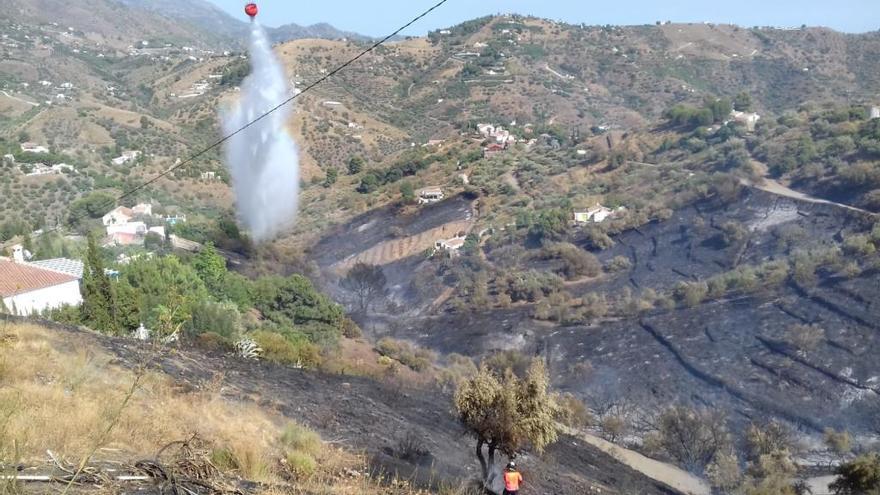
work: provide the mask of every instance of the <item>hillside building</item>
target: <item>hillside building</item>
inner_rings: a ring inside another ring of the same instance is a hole
[[[418,200],[418,204],[425,204],[438,202],[443,200],[445,196],[441,187],[427,187],[422,189],[417,192]]]
[[[871,120],[880,118],[880,106],[871,106],[869,110],[869,119]]]
[[[110,224],[106,226],[106,230],[108,237],[118,233],[123,233],[138,236],[146,235],[148,230],[147,225],[143,222],[124,222],[126,223]]]
[[[105,226],[128,223],[135,215],[131,208],[120,206],[109,212],[102,217],[102,222]]]
[[[65,260],[66,265],[57,260],[48,260],[39,264],[25,262],[21,246],[15,246],[13,258],[0,258],[0,297],[7,312],[23,316],[34,314],[66,305],[79,305],[82,301],[80,290],[80,280],[82,276],[81,263],[77,272],[74,260]],[[51,266],[58,269],[48,269],[43,266]]]
[[[610,208],[601,205],[601,204],[597,204],[590,208],[573,211],[573,221],[578,224],[597,223],[601,223],[616,212]]]
[[[731,116],[734,121],[741,124],[745,126],[748,132],[754,132],[757,123],[761,117],[757,113],[749,112],[741,112],[735,110],[731,112]]]
[[[440,240],[435,243],[435,250],[442,250],[447,252],[451,254],[456,252],[462,248],[465,242],[466,238],[463,236],[458,236],[448,239]]]
[[[30,153],[43,154],[47,154],[51,151],[47,147],[30,142],[26,142],[19,145],[22,152]]]
[[[118,166],[123,165],[129,162],[137,160],[141,154],[141,151],[132,150],[124,151],[121,156],[118,157],[111,160],[113,164]]]

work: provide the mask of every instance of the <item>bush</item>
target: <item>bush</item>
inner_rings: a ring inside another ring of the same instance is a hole
[[[817,325],[811,325],[798,324],[788,327],[785,336],[786,342],[793,346],[797,350],[805,352],[814,351],[825,337],[825,331]]]
[[[317,463],[313,456],[306,453],[294,450],[287,453],[285,457],[288,467],[296,477],[307,478],[313,475],[317,467]]]
[[[430,351],[418,347],[406,342],[398,341],[389,337],[384,337],[376,344],[376,350],[384,357],[395,360],[417,372],[421,372],[430,368],[432,362],[436,359],[436,355]]]
[[[195,340],[196,346],[209,351],[221,351],[225,352],[233,350],[234,346],[232,341],[222,335],[212,332],[206,332],[198,335]]]
[[[842,495],[875,495],[880,492],[880,454],[876,452],[860,456],[853,460],[839,466],[835,471],[839,478],[829,487],[836,493]]]
[[[295,422],[291,422],[285,426],[280,440],[285,449],[299,451],[311,455],[318,454],[322,447],[321,437],[315,432]]]
[[[628,270],[632,268],[632,263],[628,257],[622,256],[616,256],[606,264],[606,271],[611,272],[617,272],[624,271]]]
[[[229,303],[217,303],[206,299],[195,304],[192,309],[191,331],[194,335],[198,335],[208,332],[213,333],[228,339],[232,338],[239,332],[241,325],[241,316],[236,305]]]
[[[234,471],[239,469],[239,465],[238,460],[233,452],[227,448],[216,448],[211,451],[209,457],[212,464],[222,472]]]
[[[856,235],[845,238],[843,249],[846,254],[861,256],[865,256],[870,255],[876,252],[876,247],[870,235]]]
[[[704,301],[709,291],[708,286],[706,282],[679,282],[674,291],[675,297],[687,307],[694,307]]]
[[[313,368],[317,368],[321,363],[320,351],[317,346],[307,341],[303,336],[294,334],[291,339],[277,333],[261,330],[250,335],[263,350],[262,357],[268,361],[277,363]]]
[[[356,339],[361,338],[363,334],[361,328],[351,318],[345,317],[341,323],[343,336],[350,339]]]
[[[562,260],[562,266],[561,271],[569,280],[581,276],[595,277],[601,272],[601,265],[596,257],[592,254],[570,243],[554,243],[544,248],[543,253],[546,258],[557,259]]]
[[[571,394],[568,393],[561,395],[558,399],[559,408],[558,413],[558,420],[567,426],[574,428],[581,428],[589,426],[593,424],[593,418],[589,411],[582,401],[581,401]]]

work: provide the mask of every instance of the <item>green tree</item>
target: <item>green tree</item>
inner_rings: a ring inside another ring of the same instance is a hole
[[[100,218],[115,206],[115,198],[105,193],[97,192],[93,192],[73,202],[68,209],[68,224],[73,228],[82,229],[88,219],[95,219]]]
[[[860,456],[853,460],[839,466],[836,470],[838,477],[830,486],[836,495],[880,495],[880,453],[875,452]]]
[[[558,414],[557,398],[549,392],[549,377],[542,361],[535,359],[524,378],[520,379],[509,369],[499,376],[484,366],[476,376],[461,382],[455,394],[454,401],[460,420],[470,435],[476,439],[475,453],[481,467],[484,483],[489,481],[489,474],[494,466],[496,452],[500,451],[509,458],[513,458],[517,452],[529,445],[539,452],[557,439],[557,428],[555,419]]]
[[[255,283],[254,292],[255,307],[271,320],[281,325],[290,324],[298,325],[311,323],[335,328],[339,326],[343,315],[342,309],[325,295],[318,292],[308,278],[298,274],[287,277],[274,276],[261,278]]]
[[[568,214],[562,210],[554,209],[541,210],[531,227],[529,233],[531,236],[539,240],[550,239],[552,240],[561,238],[568,230]]]
[[[701,473],[720,454],[731,452],[731,441],[724,416],[717,412],[706,410],[697,410],[682,406],[672,406],[661,414],[659,421],[657,442],[660,448],[677,461],[681,465],[692,472]]]
[[[83,302],[81,306],[81,319],[84,324],[97,331],[110,334],[115,334],[119,331],[120,327],[116,314],[116,304],[114,290],[109,277],[105,272],[104,265],[95,237],[90,235],[88,239],[88,250],[84,265],[83,276],[81,287]]]
[[[195,257],[192,263],[193,268],[205,285],[212,293],[216,295],[222,292],[227,272],[226,260],[217,250],[212,243],[208,243],[203,248]]]
[[[328,188],[337,182],[338,178],[338,170],[335,168],[331,168],[327,170],[325,178],[322,184],[323,187]]]
[[[707,98],[704,106],[711,111],[713,120],[715,122],[721,122],[728,118],[732,110],[733,106],[730,100],[725,98]]]
[[[412,183],[408,181],[405,181],[400,184],[400,188],[401,198],[402,202],[406,204],[412,204],[415,200],[415,194],[414,189]]]
[[[382,297],[385,293],[385,287],[387,280],[381,267],[360,262],[352,267],[342,282],[343,287],[353,292],[357,299],[359,309],[362,313],[366,313],[371,305],[377,298]]]
[[[748,92],[739,92],[734,99],[733,105],[736,110],[744,112],[748,112],[752,110],[752,98]]]
[[[175,315],[191,314],[191,305],[197,301],[209,299],[209,295],[204,283],[192,266],[183,264],[176,256],[166,256],[149,259],[141,258],[130,263],[121,270],[120,285],[130,287],[131,293],[136,294],[140,318],[149,326],[157,325],[160,314],[153,309],[163,306]],[[183,308],[177,309],[183,303]]]
[[[349,175],[355,175],[359,173],[363,170],[365,163],[363,158],[359,156],[354,156],[349,160],[348,164],[348,171]]]
[[[358,187],[357,191],[363,194],[367,194],[375,191],[380,185],[380,181],[378,177],[373,173],[367,173],[361,178],[361,182]]]

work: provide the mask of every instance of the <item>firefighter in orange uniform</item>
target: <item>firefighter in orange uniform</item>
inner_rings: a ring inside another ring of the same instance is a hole
[[[516,469],[515,462],[509,462],[503,475],[505,487],[502,495],[517,495],[519,492],[520,486],[523,481],[523,477]]]

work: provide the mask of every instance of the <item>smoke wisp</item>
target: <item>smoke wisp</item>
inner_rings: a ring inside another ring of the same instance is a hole
[[[285,128],[290,108],[286,105],[228,140],[225,146],[226,164],[230,171],[236,198],[239,219],[249,231],[253,239],[258,242],[272,239],[292,224],[296,217],[299,191],[299,167],[297,146]],[[290,91],[281,66],[262,27],[253,21],[250,49],[251,74],[242,82],[239,103],[234,109],[221,113],[222,127],[227,135],[236,131],[288,98]]]

